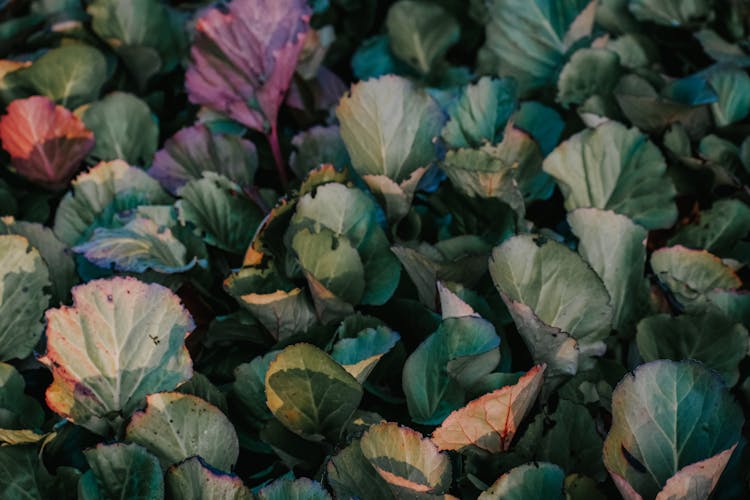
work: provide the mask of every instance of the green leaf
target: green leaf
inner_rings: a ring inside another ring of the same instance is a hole
[[[736,68],[726,68],[709,74],[709,82],[718,95],[718,102],[711,104],[711,111],[718,126],[725,126],[742,120],[747,117],[750,112],[750,77],[747,72]]]
[[[575,43],[591,34],[596,6],[596,2],[588,0],[573,0],[560,4],[552,0],[535,0],[531,2],[523,0],[492,0],[487,3],[489,19],[486,25],[486,41],[479,58],[486,57],[487,61],[480,65],[480,69],[501,76],[512,76],[518,81],[521,95],[525,95],[534,90],[552,83],[563,64],[567,53]]]
[[[242,364],[236,367],[234,371],[235,380],[232,386],[231,393],[242,410],[241,415],[246,414],[245,420],[256,428],[271,418],[272,414],[266,404],[265,384],[266,374],[271,363],[276,357],[279,351],[271,351],[264,355],[255,357],[251,362]]]
[[[383,423],[371,426],[363,436],[360,443],[362,454],[389,485],[397,498],[406,497],[414,497],[418,494],[443,494],[451,484],[451,464],[447,455],[440,452],[433,442],[412,429],[393,423]]]
[[[492,324],[485,320],[474,316],[444,319],[436,331],[420,344],[406,361],[403,371],[402,383],[407,402],[409,413],[415,422],[430,425],[439,424],[453,411],[464,405],[466,401],[466,389],[449,372],[449,362],[459,362],[462,366],[462,371],[472,373],[472,379],[478,379],[494,370],[500,359],[498,346],[500,341]]]
[[[280,479],[261,489],[258,493],[258,500],[331,500],[330,494],[324,489],[320,483],[306,478],[292,479]]]
[[[159,134],[159,127],[148,106],[145,102],[132,94],[121,92],[113,92],[87,108],[83,114],[83,120],[87,128],[93,132],[96,140],[95,145],[89,156],[97,161],[123,160],[129,164],[146,166],[150,164],[153,156],[157,149]]]
[[[167,288],[154,284],[148,285],[132,278],[115,278],[110,280],[95,280],[73,289],[74,306],[48,310],[47,315],[47,353],[39,360],[51,369],[55,380],[47,390],[47,402],[50,408],[77,424],[104,435],[109,425],[117,428],[143,401],[149,393],[172,389],[192,376],[192,364],[184,342],[194,325],[189,313],[184,309],[178,297]]]
[[[371,464],[362,452],[359,439],[354,441],[331,458],[327,465],[327,479],[337,498],[359,498],[363,500],[392,500],[396,498],[389,487],[388,483]]]
[[[38,500],[45,497],[52,480],[52,478],[40,460],[38,446],[0,446],[0,500]]]
[[[713,0],[630,0],[629,5],[629,9],[636,18],[641,21],[647,21],[671,27],[677,27],[687,25],[692,25],[712,17]]]
[[[2,235],[0,239],[0,360],[6,361],[15,358],[24,358],[30,354],[42,335],[42,316],[49,303],[49,296],[45,291],[51,285],[47,266],[37,250],[31,246],[25,237],[13,235]]]
[[[196,226],[206,243],[233,253],[242,253],[246,251],[262,218],[262,214],[253,201],[243,194],[242,188],[222,175],[207,171],[203,173],[203,178],[189,182],[178,191],[181,198],[176,205],[179,212],[180,221],[183,225],[189,222]]]
[[[336,296],[351,304],[358,304],[363,296],[365,284],[364,268],[357,252],[346,237],[339,238],[331,231],[325,228],[321,228],[320,232],[314,233],[305,228],[293,234],[292,243],[292,248],[298,257],[301,266],[304,271],[311,274],[318,282]]]
[[[64,196],[55,215],[54,231],[58,238],[70,247],[83,242],[82,239],[87,238],[96,222],[106,211],[116,209],[119,201],[135,198],[137,205],[146,204],[172,204],[172,199],[160,186],[158,182],[140,169],[128,165],[122,161],[116,160],[111,162],[101,163],[86,172],[79,175],[72,183],[72,190]]]
[[[495,79],[488,77],[482,77],[477,83],[466,86],[453,104],[449,111],[449,119],[440,134],[450,148],[476,148],[488,142],[493,144],[501,140],[506,123],[517,106],[517,87],[514,79]]]
[[[359,189],[347,187],[337,183],[330,183],[317,187],[315,193],[308,193],[299,200],[287,232],[287,238],[293,238],[295,233],[305,227],[314,232],[319,232],[320,227],[332,231],[338,238],[345,237],[359,255],[364,269],[365,287],[360,302],[364,304],[381,305],[391,297],[398,283],[400,275],[400,266],[398,260],[391,252],[388,240],[378,221],[378,208],[372,199]]]
[[[351,158],[353,168],[361,175],[385,175],[398,184],[404,181],[418,168],[428,166],[436,157],[433,138],[439,135],[444,122],[443,114],[436,102],[425,92],[416,88],[409,80],[392,75],[355,84],[350,90],[350,94],[342,98],[336,111],[340,124],[340,133]]]
[[[308,173],[324,164],[332,164],[337,170],[342,170],[350,164],[349,155],[340,134],[338,126],[316,126],[295,135],[292,141],[293,150],[289,161],[290,167],[296,176],[300,179],[307,177]]]
[[[396,56],[407,63],[423,75],[430,73],[442,59],[448,49],[460,39],[460,25],[451,15],[438,5],[409,0],[401,0],[390,6],[385,22],[385,26],[389,37],[391,49]]]
[[[432,438],[440,450],[463,450],[472,446],[490,453],[500,453],[508,450],[522,421],[534,403],[542,386],[544,369],[544,365],[537,365],[521,377],[516,384],[507,386],[475,399],[462,408],[450,414],[433,433]]]
[[[739,379],[739,363],[747,356],[749,345],[747,328],[710,308],[706,313],[695,315],[683,315],[675,317],[665,314],[655,315],[643,319],[638,323],[637,344],[642,358],[646,361],[661,359],[669,359],[677,361],[685,359],[694,359],[702,362],[722,375],[729,386],[734,386]]]
[[[578,251],[601,278],[610,295],[613,309],[613,326],[620,332],[631,331],[644,308],[648,298],[648,284],[644,278],[647,231],[626,217],[610,211],[582,208],[569,213],[567,219],[575,236],[579,239]]]
[[[688,309],[696,310],[703,307],[711,292],[721,290],[734,290],[741,286],[742,282],[733,270],[714,255],[704,250],[694,250],[679,246],[660,248],[652,254],[650,261],[652,269],[661,282],[665,284],[675,296],[681,305]]]
[[[563,483],[565,476],[561,468],[553,464],[541,462],[519,466],[502,475],[493,485],[479,496],[479,500],[521,500],[533,498],[554,500],[562,500],[566,497],[563,492]]]
[[[589,98],[596,95],[603,96],[609,95],[619,80],[620,74],[620,67],[619,56],[614,52],[606,49],[596,48],[584,48],[576,51],[561,70],[557,86],[558,91],[557,100],[566,108],[573,104],[581,104]]]
[[[52,296],[52,303],[56,304],[67,300],[70,295],[70,289],[79,281],[75,273],[75,266],[70,249],[56,237],[52,230],[42,224],[15,220],[11,217],[2,217],[0,221],[0,234],[13,234],[25,237],[32,246],[38,250],[49,271]]]
[[[356,378],[358,382],[363,383],[381,358],[393,348],[400,339],[399,334],[385,327],[363,329],[355,338],[344,338],[335,343],[330,357],[343,366],[346,371]]]
[[[730,199],[723,199],[715,202],[710,209],[700,211],[695,221],[690,224],[681,227],[673,237],[668,241],[668,245],[681,245],[694,249],[703,249],[718,255],[723,255],[732,250],[735,245],[750,231],[750,208],[740,200]]]
[[[72,248],[75,252],[83,254],[89,261],[101,267],[107,268],[111,266],[118,271],[142,273],[148,270],[169,274],[185,272],[198,264],[198,257],[194,256],[190,259],[185,245],[177,239],[170,228],[159,224],[145,217],[139,217],[132,220],[123,227],[115,229],[97,228],[87,242]]]
[[[84,474],[79,481],[78,490],[79,500],[96,500],[104,498],[134,498],[145,500],[161,500],[164,495],[164,482],[158,460],[144,448],[135,444],[116,443],[109,445],[100,444],[95,448],[84,452],[91,469]]]
[[[296,334],[305,331],[317,321],[315,311],[304,293],[278,274],[274,267],[270,266],[264,269],[249,267],[244,268],[226,279],[224,285],[228,292],[264,326],[277,341],[285,341]]]
[[[549,462],[557,465],[567,472],[581,472],[603,481],[606,473],[601,462],[601,454],[603,441],[597,431],[597,424],[585,406],[561,398],[555,406],[548,404],[542,412],[530,423],[513,450],[525,462]]]
[[[40,428],[44,420],[44,413],[39,403],[33,398],[24,393],[26,384],[20,373],[11,364],[0,363],[0,429],[17,429]]]
[[[265,382],[267,405],[276,418],[290,430],[308,439],[321,440],[324,436],[336,441],[348,421],[359,405],[363,393],[361,385],[348,372],[321,350],[309,344],[296,344],[285,349],[271,362],[266,374]]]
[[[157,0],[135,0],[125,3],[114,0],[95,0],[86,9],[92,20],[92,27],[95,33],[109,44],[121,58],[140,86],[144,87],[151,76],[160,71],[164,72],[169,71],[177,65],[187,44],[185,33],[183,29],[181,16]]]
[[[100,51],[88,45],[73,43],[49,50],[31,65],[8,74],[3,78],[3,86],[10,87],[18,86],[24,89],[23,95],[44,95],[64,106],[71,109],[95,100],[99,96],[100,90],[107,79],[107,61]]]
[[[168,469],[165,480],[169,498],[180,499],[225,500],[253,500],[253,495],[238,476],[221,472],[210,466],[200,457],[192,457]]]
[[[575,135],[560,145],[544,161],[543,170],[555,178],[565,198],[565,206],[568,211],[578,208],[589,207],[612,210],[628,217],[648,229],[668,228],[676,221],[677,211],[674,199],[676,192],[671,180],[666,175],[666,165],[660,150],[636,129],[628,129],[622,124],[610,121],[592,130],[586,130]]]
[[[549,364],[551,377],[562,373],[573,374],[577,371],[580,355],[584,361],[587,356],[602,354],[604,349],[602,340],[610,334],[613,311],[608,292],[600,279],[581,257],[561,244],[542,237],[523,235],[510,238],[493,250],[489,267],[492,278],[535,362]]]
[[[617,476],[634,491],[646,498],[653,498],[679,470],[734,447],[741,438],[741,431],[744,420],[741,409],[718,377],[698,363],[660,360],[641,365],[631,374],[625,376],[613,393],[613,422],[604,444],[604,464],[620,486]]]
[[[134,415],[127,427],[125,436],[127,440],[140,444],[156,455],[163,469],[195,455],[199,456],[215,468],[227,471],[234,467],[239,453],[239,444],[236,432],[230,421],[218,408],[195,396],[172,392],[150,394],[146,399],[146,408]]]

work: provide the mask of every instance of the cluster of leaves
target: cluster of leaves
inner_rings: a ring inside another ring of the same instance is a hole
[[[0,0],[0,142],[0,498],[412,499],[445,498],[749,498],[750,464],[745,416],[750,408],[750,238],[750,7],[736,0],[234,0],[220,3],[149,0]]]

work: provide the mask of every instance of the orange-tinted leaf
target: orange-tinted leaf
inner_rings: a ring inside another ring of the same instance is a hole
[[[19,174],[34,182],[51,189],[64,189],[75,174],[79,165],[83,159],[94,146],[94,134],[87,129],[82,121],[68,110],[44,96],[34,96],[27,99],[13,101],[8,107],[8,113],[0,121],[0,138],[4,148],[11,156],[13,166]]]
[[[451,413],[442,424],[433,434],[432,440],[442,450],[461,450],[472,445],[489,452],[496,453],[507,450],[521,422],[534,402],[541,388],[546,365],[536,365],[514,385],[501,388],[472,401],[462,408]]]

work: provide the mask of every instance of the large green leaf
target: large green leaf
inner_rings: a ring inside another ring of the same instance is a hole
[[[83,114],[83,120],[87,128],[93,132],[96,140],[94,149],[90,153],[90,157],[97,161],[123,160],[129,164],[145,166],[149,165],[157,148],[159,136],[159,127],[148,106],[145,102],[132,94],[121,92],[113,92],[87,108]]]
[[[416,88],[410,81],[400,77],[391,75],[358,83],[352,87],[349,95],[342,98],[336,111],[340,124],[340,132],[351,158],[354,169],[361,175],[385,175],[398,184],[404,181],[418,168],[427,166],[436,159],[433,138],[439,135],[444,121],[443,113],[429,94]]]
[[[718,126],[725,126],[740,121],[747,117],[750,112],[750,77],[747,72],[736,68],[726,68],[710,74],[709,79],[710,84],[715,90],[718,96],[718,101],[711,104],[711,110]]]
[[[54,381],[47,391],[47,402],[51,409],[80,425],[99,433],[105,433],[109,425],[119,426],[141,404],[147,394],[172,389],[192,375],[192,364],[184,342],[194,325],[189,313],[184,309],[178,297],[167,288],[154,284],[148,285],[132,278],[115,278],[110,280],[95,280],[73,289],[74,306],[48,310],[47,315],[47,354],[39,359],[52,370]]]
[[[514,79],[493,79],[489,77],[483,77],[475,84],[467,85],[449,110],[449,119],[442,131],[441,135],[449,147],[454,148],[478,147],[487,142],[494,144],[500,140],[506,123],[517,106],[517,89]]]
[[[240,478],[234,475],[223,473],[210,466],[200,457],[192,457],[168,469],[165,480],[169,498],[180,499],[225,500],[252,500],[253,496],[249,489],[245,486]]]
[[[539,236],[523,235],[510,238],[493,250],[489,267],[492,278],[536,363],[548,363],[551,377],[562,373],[573,374],[578,370],[579,356],[584,360],[589,356],[604,353],[603,341],[610,333],[613,312],[608,292],[600,279],[581,257],[561,244]]]
[[[444,319],[437,330],[418,346],[406,361],[403,371],[402,384],[406,397],[409,413],[415,422],[430,425],[439,424],[453,411],[464,405],[466,401],[466,388],[448,372],[450,362],[463,364],[464,370],[475,373],[472,378],[477,380],[494,370],[500,358],[498,348],[500,341],[491,323],[476,316],[465,316]]]
[[[564,471],[556,465],[542,462],[519,466],[502,475],[493,485],[479,496],[479,500],[522,500],[534,498],[536,499],[563,500],[565,496],[563,491]]]
[[[236,462],[239,452],[239,444],[236,432],[230,421],[218,408],[195,396],[173,392],[150,394],[146,399],[146,409],[135,414],[128,425],[125,436],[127,440],[137,443],[145,447],[155,455],[164,469],[195,455],[199,456],[215,468],[226,471],[230,470]]]
[[[101,444],[94,448],[84,452],[91,469],[84,474],[78,484],[78,498],[82,500],[97,500],[105,498],[129,498],[141,500],[161,500],[164,495],[164,481],[158,459],[141,446],[134,444],[115,443],[108,445]]]
[[[52,230],[42,224],[15,220],[11,217],[2,217],[0,221],[0,234],[14,234],[25,237],[32,246],[38,250],[49,271],[53,305],[68,299],[70,295],[70,290],[78,281],[75,271],[75,266],[70,249],[56,237]]]
[[[321,350],[309,344],[302,343],[287,347],[270,363],[265,380],[267,404],[274,416],[291,431],[309,439],[319,440],[326,436],[336,441],[359,404],[363,393],[361,385],[342,367]]]
[[[38,500],[47,496],[52,479],[40,459],[38,447],[33,445],[18,445],[14,446],[0,446],[0,500]]]
[[[262,214],[254,202],[244,195],[240,186],[221,175],[213,172],[204,172],[201,179],[191,181],[179,190],[181,198],[177,203],[180,219],[183,224],[192,223],[200,232],[206,243],[234,253],[242,253],[247,249],[262,218]]]
[[[37,250],[31,246],[25,237],[14,235],[2,235],[0,239],[0,360],[9,360],[15,358],[23,358],[29,355],[42,335],[42,316],[49,303],[49,295],[45,292],[50,286],[49,274],[47,266]]]
[[[101,163],[86,172],[79,175],[72,183],[72,190],[64,196],[55,215],[54,230],[59,239],[71,247],[80,243],[82,238],[92,231],[91,227],[103,213],[117,207],[117,201],[135,197],[136,204],[172,204],[172,198],[160,187],[159,183],[140,169],[133,167],[122,161],[116,160],[111,162]]]
[[[729,386],[735,385],[739,378],[739,363],[747,356],[750,345],[748,341],[748,332],[745,327],[728,319],[722,314],[710,308],[706,313],[695,315],[683,315],[675,317],[665,314],[656,315],[645,318],[638,323],[637,343],[639,352],[645,361],[651,361],[659,359],[669,359],[677,361],[685,359],[694,359],[702,362],[722,375]]]
[[[487,4],[489,18],[486,25],[486,40],[483,50],[485,59],[482,69],[500,76],[512,76],[516,79],[523,94],[552,83],[563,64],[567,53],[575,43],[591,34],[596,6],[596,2],[588,0],[572,0],[562,3],[552,0],[490,0]]]
[[[679,470],[732,448],[741,438],[741,431],[744,419],[740,408],[717,376],[697,363],[659,360],[642,365],[622,380],[613,393],[613,422],[604,444],[604,464],[613,476],[628,484],[630,488],[645,498],[653,498]]]
[[[412,498],[420,494],[441,494],[447,490],[451,482],[451,464],[448,456],[440,452],[430,439],[411,429],[394,423],[382,423],[372,426],[363,436],[360,443],[362,454],[389,485],[397,498]]]
[[[615,52],[600,48],[585,48],[576,51],[560,72],[557,99],[564,107],[568,107],[572,104],[581,104],[592,96],[608,96],[619,80],[620,72],[619,56]]]
[[[44,414],[40,405],[35,399],[25,394],[25,381],[19,372],[11,364],[0,363],[0,429],[17,429],[40,428],[44,420]]]
[[[411,0],[400,0],[392,5],[389,9],[385,23],[393,53],[423,75],[428,74],[441,60],[447,50],[459,40],[460,34],[460,25],[451,15],[438,5]]]
[[[648,294],[648,286],[644,277],[647,231],[626,217],[610,211],[582,208],[569,213],[567,219],[573,232],[579,239],[578,251],[601,278],[610,295],[613,309],[613,327],[622,332],[632,330],[645,305]]]
[[[31,65],[8,74],[3,78],[3,86],[24,88],[23,95],[44,95],[64,106],[71,109],[95,100],[107,78],[107,62],[101,52],[91,46],[83,44],[68,44],[48,51]]]
[[[365,288],[360,302],[365,304],[382,305],[391,297],[398,283],[401,269],[397,259],[390,250],[390,245],[384,231],[379,224],[378,206],[363,191],[336,183],[330,183],[318,187],[314,193],[308,193],[299,200],[286,237],[292,239],[295,233],[305,227],[316,233],[321,227],[330,230],[338,237],[346,237],[351,245],[358,253],[364,269]]]
[[[367,459],[362,452],[359,440],[355,440],[331,458],[327,465],[327,479],[337,498],[359,498],[363,500],[391,500],[396,499],[387,482]]]
[[[610,121],[592,130],[586,130],[575,135],[556,148],[544,161],[543,170],[555,178],[565,198],[565,206],[567,210],[585,207],[608,209],[629,217],[635,222],[649,229],[670,227],[676,221],[677,211],[674,201],[675,189],[670,179],[666,175],[666,166],[664,158],[658,148],[636,129],[628,129],[622,124]]]

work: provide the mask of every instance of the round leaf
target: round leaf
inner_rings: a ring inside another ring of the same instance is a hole
[[[192,363],[184,343],[186,337],[194,327],[192,319],[176,295],[166,288],[155,284],[148,285],[132,278],[115,278],[110,280],[96,280],[73,289],[74,306],[48,310],[47,315],[47,353],[40,360],[52,369],[54,381],[47,391],[47,402],[51,409],[82,426],[101,433],[107,430],[107,419],[117,424],[120,419],[127,418],[142,402],[144,397],[151,393],[172,389],[192,376]]]
[[[78,486],[79,500],[97,500],[101,498],[136,498],[140,500],[162,500],[164,493],[164,482],[158,460],[145,449],[135,444],[116,443],[109,445],[100,444],[95,448],[84,452],[91,469],[82,476]]]
[[[225,415],[216,407],[195,396],[173,392],[152,394],[146,398],[147,404],[145,410],[136,413],[127,427],[126,439],[142,445],[156,455],[164,469],[195,455],[199,456],[212,466],[221,470],[228,471],[235,465],[239,452],[239,443],[234,427]]]
[[[479,496],[479,500],[523,500],[533,498],[555,500],[562,500],[566,497],[563,493],[563,483],[565,476],[563,470],[556,465],[542,462],[537,464],[528,464],[517,467],[504,474],[488,489]]]
[[[249,489],[245,486],[240,478],[234,475],[223,473],[206,464],[204,460],[199,457],[193,457],[170,468],[166,474],[166,485],[170,498],[181,499],[224,500],[252,500],[253,496]]]

